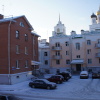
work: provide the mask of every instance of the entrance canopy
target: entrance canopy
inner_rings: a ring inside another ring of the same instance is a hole
[[[84,60],[80,59],[75,59],[73,60],[72,60],[71,64],[83,64],[84,62]]]
[[[35,61],[31,61],[31,65],[40,65],[41,63],[42,62]]]

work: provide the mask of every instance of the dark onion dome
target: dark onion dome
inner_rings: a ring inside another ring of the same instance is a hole
[[[93,13],[91,16],[91,18],[97,18],[97,16]]]

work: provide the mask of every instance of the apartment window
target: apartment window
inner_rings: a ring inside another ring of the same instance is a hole
[[[24,27],[24,26],[23,22],[20,22],[20,26],[23,27]]]
[[[56,64],[60,64],[60,60],[56,60]]]
[[[91,45],[91,40],[87,40],[87,45]]]
[[[88,59],[88,64],[92,64],[92,59]]]
[[[90,54],[91,53],[91,49],[88,49],[87,52],[87,54]]]
[[[44,61],[45,65],[48,65],[48,60],[46,60]]]
[[[19,60],[16,60],[16,68],[19,68]]]
[[[48,56],[48,53],[46,52],[44,52],[44,56]]]
[[[28,41],[28,36],[29,35],[25,34],[25,41]]]
[[[60,43],[58,41],[55,45],[56,47],[60,47]]]
[[[100,39],[98,39],[98,44],[100,44]]]
[[[19,39],[19,31],[17,29],[16,34],[16,39]]]
[[[60,51],[56,51],[56,56],[59,56],[60,55]]]
[[[25,66],[27,69],[28,65],[28,60],[26,60],[25,62]]]
[[[19,54],[20,52],[20,48],[19,50],[20,46],[18,45],[16,45],[16,54]]]
[[[70,60],[66,60],[66,64],[70,64]]]
[[[69,55],[69,51],[66,51],[66,55]]]
[[[26,56],[28,53],[28,49],[29,48],[25,47],[25,52]]]
[[[99,59],[99,64],[100,62],[100,57]]]
[[[80,58],[80,55],[77,55],[76,58]]]
[[[65,42],[65,45],[68,46],[69,46],[69,42]]]
[[[76,50],[80,50],[80,43],[76,43]]]

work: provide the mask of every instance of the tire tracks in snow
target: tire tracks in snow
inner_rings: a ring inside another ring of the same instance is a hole
[[[87,85],[83,86],[83,88],[79,90],[73,92],[72,94],[76,95],[74,96],[83,97],[88,96],[88,97],[92,95],[100,95],[100,79],[92,79],[86,84],[87,83],[83,83]]]

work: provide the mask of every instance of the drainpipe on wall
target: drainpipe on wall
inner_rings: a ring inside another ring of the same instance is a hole
[[[8,26],[8,72],[9,84],[11,84],[11,80],[10,69],[10,32],[11,20],[10,21],[10,22]]]
[[[71,60],[72,62],[72,37],[70,37],[70,48]],[[72,64],[70,64],[71,66],[71,73],[73,74]]]

